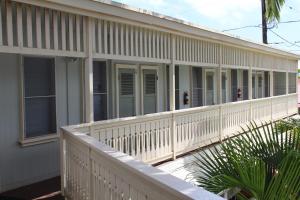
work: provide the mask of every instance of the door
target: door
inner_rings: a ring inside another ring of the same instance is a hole
[[[155,69],[142,69],[143,83],[143,114],[156,113],[157,111],[157,80],[158,82],[157,74],[157,70]]]
[[[206,70],[205,73],[205,101],[206,105],[214,105],[216,102],[216,83],[215,74],[215,70]]]
[[[125,117],[137,115],[136,114],[136,72],[134,68],[118,68],[118,117]]]
[[[264,94],[263,89],[264,91],[264,78],[263,73],[259,72],[261,73],[257,73],[257,85],[256,83],[257,87],[257,98],[262,98]]]
[[[256,99],[257,95],[255,94],[257,93],[256,90],[256,78],[255,74],[252,74],[252,99]]]
[[[224,103],[228,102],[228,78],[227,71],[222,71],[222,81],[221,79],[222,83],[222,103]]]
[[[202,68],[198,67],[193,67],[192,70],[192,106],[194,107],[203,106],[203,89],[202,84],[203,86],[202,79]]]

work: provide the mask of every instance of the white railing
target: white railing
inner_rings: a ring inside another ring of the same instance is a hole
[[[297,113],[297,94],[288,95],[251,100],[234,102],[218,105],[186,109],[170,112],[165,112],[133,117],[109,120],[97,122],[90,124],[85,124],[78,127],[83,131],[100,141],[117,150],[132,156],[147,163],[156,163],[196,149],[222,140],[235,134],[252,121],[257,123],[273,121]]]
[[[135,200],[157,199],[162,200],[190,200],[194,199],[221,200],[223,198],[177,178],[160,170],[137,160],[130,156],[115,150],[104,144],[99,142],[94,138],[78,131],[74,126],[67,128],[62,128],[61,140],[62,176],[62,191],[64,196],[68,199],[93,200],[94,199],[109,199],[114,200],[118,199]]]
[[[287,95],[267,98],[229,103],[218,105],[187,109],[126,118],[109,120],[87,124],[72,126],[62,129],[61,147],[62,169],[62,183],[64,195],[72,199],[218,199],[214,195],[175,178],[137,160],[147,163],[156,163],[196,149],[222,140],[235,135],[238,130],[253,121],[257,123],[272,121],[297,113],[297,94]]]

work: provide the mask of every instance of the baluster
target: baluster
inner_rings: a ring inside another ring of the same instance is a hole
[[[160,59],[164,59],[164,48],[163,37],[163,33],[160,33]]]
[[[139,45],[140,43],[139,50],[139,56],[142,57],[143,57],[143,29],[141,28],[139,28]]]
[[[18,41],[18,45],[19,47],[23,47],[23,31],[22,16],[22,6],[21,4],[17,4],[17,31]],[[1,16],[1,12],[0,14]],[[1,17],[0,19],[1,21]],[[2,42],[2,39],[1,40]]]
[[[124,56],[124,28],[123,24],[120,24],[120,30],[121,28],[120,32],[120,36],[121,42],[120,40],[121,44],[121,48],[120,46],[121,50],[121,55]]]
[[[42,48],[42,38],[41,34],[42,36],[41,27],[41,9],[40,7],[36,7],[35,9],[36,13],[36,46],[38,49]]]
[[[46,49],[50,49],[50,22],[49,13],[49,9],[45,9],[45,45]]]
[[[152,31],[150,30],[148,30],[148,54],[150,59],[152,56],[152,44],[151,40],[152,36],[151,33],[152,35]]]
[[[98,53],[101,54],[102,54],[102,21],[100,20],[97,21],[98,25],[98,31],[97,29],[98,35]]]
[[[6,12],[7,34],[7,40],[8,46],[13,46],[13,30],[12,13],[12,8],[11,1],[6,1]]]
[[[81,26],[80,21],[81,17],[78,15],[76,15],[76,44],[77,52],[80,52],[81,50],[81,33],[80,29],[81,31],[80,26]]]
[[[130,56],[134,56],[134,41],[133,41],[134,27],[132,26],[130,26],[130,52],[131,50]]]
[[[119,43],[119,24],[117,23],[115,23],[115,51],[113,51],[111,52],[115,52],[116,55],[119,55],[120,54]]]
[[[58,13],[57,11],[53,11],[53,36],[54,46],[54,50],[58,50]]]
[[[2,10],[3,2],[0,2],[0,46],[4,45],[3,44],[2,28]]]
[[[107,31],[108,33],[107,28],[107,21],[104,21],[104,34],[103,38],[105,39],[103,39],[104,45],[104,53],[107,54],[108,54],[108,45],[107,44],[108,40],[108,36]]]
[[[62,41],[61,39],[62,43],[62,50],[65,51],[66,49],[66,26],[65,13],[61,13],[61,33]]]
[[[125,55],[127,56],[131,55],[129,53],[129,26],[128,25],[124,25],[126,26],[126,31],[125,29],[126,32],[125,38],[126,37],[125,39],[126,47]]]
[[[74,51],[73,44],[74,43],[73,36],[74,32],[73,25],[73,15],[69,14],[69,49],[70,51]],[[95,46],[95,40],[93,40],[94,45],[92,46]],[[93,24],[93,28],[95,26],[94,22]],[[94,32],[93,36],[95,34]]]
[[[146,29],[144,29],[144,57],[149,57],[148,54],[148,47],[147,44],[148,46],[147,39],[147,34],[148,30]]]

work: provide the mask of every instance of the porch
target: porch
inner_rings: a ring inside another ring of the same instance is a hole
[[[218,199],[219,197],[185,182],[147,164],[154,164],[164,160],[173,159],[177,156],[207,145],[218,142],[237,133],[241,126],[245,126],[251,121],[259,123],[263,121],[273,121],[297,113],[297,94],[287,95],[208,106],[151,114],[147,115],[102,121],[67,127],[61,129],[61,147],[62,191],[65,196],[75,199],[92,199],[102,197],[123,197],[135,199],[198,199]]]

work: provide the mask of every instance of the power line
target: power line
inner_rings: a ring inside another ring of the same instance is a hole
[[[238,30],[246,28],[261,28],[262,24],[257,24],[259,25],[250,25],[234,28],[222,30],[222,32],[232,31],[234,30]],[[292,20],[280,22],[276,23],[278,24],[282,24],[295,23],[299,23],[300,21],[300,19],[296,19],[298,20]],[[269,30],[275,27],[274,24],[273,26],[268,28]]]
[[[295,46],[300,47],[300,46],[295,43],[293,43],[289,41],[283,37],[281,36],[277,33],[270,29],[269,29],[272,33],[284,41],[292,45],[293,46]]]
[[[248,25],[250,26],[246,26],[235,28],[223,30],[221,31],[224,32],[229,31],[242,29],[247,28],[251,28],[255,27],[260,28],[261,25]]]

